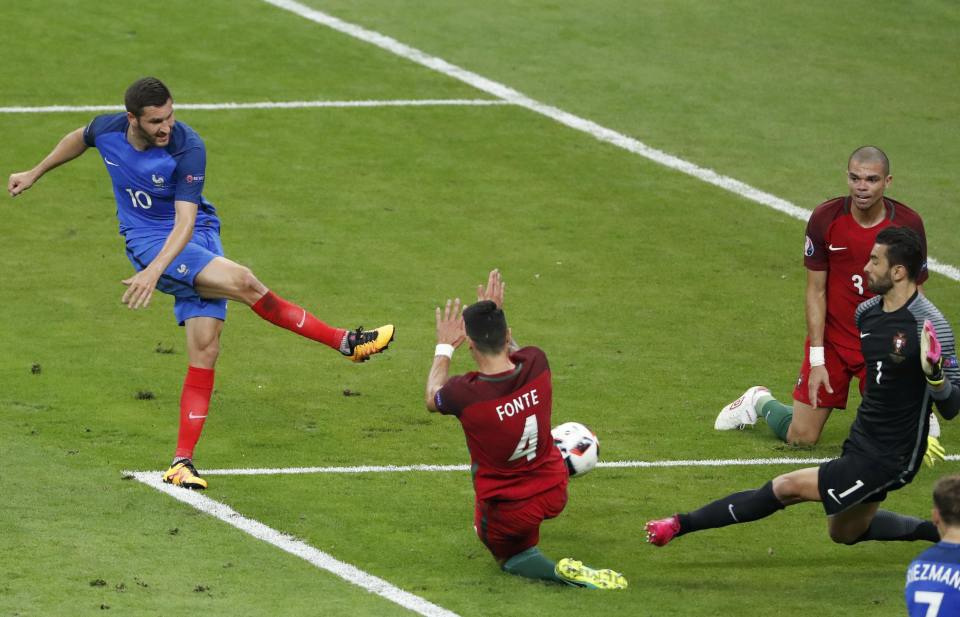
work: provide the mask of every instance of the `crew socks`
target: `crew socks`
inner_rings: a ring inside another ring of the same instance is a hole
[[[788,430],[792,421],[793,413],[793,408],[778,401],[769,395],[764,395],[757,398],[756,405],[759,416],[765,419],[772,432],[781,440],[786,443]]]
[[[851,544],[869,540],[886,541],[909,541],[924,540],[935,543],[940,541],[940,535],[935,525],[930,521],[921,519],[884,510],[878,510],[866,532]]]
[[[567,583],[556,574],[555,570],[556,564],[541,553],[537,547],[532,547],[506,560],[501,569],[508,573],[528,578]]]
[[[680,523],[680,530],[678,535],[700,530],[723,527],[734,524],[750,522],[764,518],[780,510],[786,508],[773,493],[772,481],[758,489],[735,493],[716,501],[689,513],[678,515]]]
[[[182,391],[180,403],[180,421],[177,445],[174,457],[174,461],[181,459],[191,459],[195,446],[198,441],[208,414],[209,405],[214,382],[215,370],[189,366]]]
[[[348,334],[347,330],[331,327],[300,306],[283,299],[269,290],[264,296],[251,306],[252,310],[265,320],[300,335],[322,343],[332,348],[342,352]]]

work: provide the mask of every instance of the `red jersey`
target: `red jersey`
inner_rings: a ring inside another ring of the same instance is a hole
[[[827,272],[825,339],[838,346],[859,351],[860,342],[854,316],[856,308],[860,303],[875,295],[868,289],[863,270],[879,232],[887,226],[904,226],[914,229],[920,236],[924,263],[916,283],[923,283],[927,278],[927,251],[925,233],[921,217],[906,205],[885,197],[882,202],[887,213],[881,222],[871,228],[864,228],[852,217],[849,197],[839,197],[823,203],[814,210],[807,224],[804,263],[808,270]]]
[[[525,347],[510,355],[511,361],[516,365],[513,370],[493,375],[472,372],[451,378],[436,394],[435,403],[439,412],[459,417],[471,457],[474,485],[478,500],[522,500],[568,482],[568,472],[551,435],[552,387],[550,369],[544,352],[537,347]]]

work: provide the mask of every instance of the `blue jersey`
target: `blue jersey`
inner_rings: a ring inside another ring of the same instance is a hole
[[[960,544],[950,543],[941,541],[918,556],[910,565],[907,571],[905,592],[908,615],[912,617],[942,617],[960,615]]]
[[[169,234],[173,228],[175,219],[174,201],[187,201],[198,205],[196,228],[212,228],[219,231],[219,221],[214,207],[201,196],[205,175],[206,155],[204,143],[195,131],[183,123],[175,122],[168,145],[164,147],[149,147],[144,151],[139,151],[128,142],[126,136],[128,121],[125,113],[98,116],[84,129],[83,138],[86,145],[97,148],[111,177],[116,201],[120,233],[129,239]]]

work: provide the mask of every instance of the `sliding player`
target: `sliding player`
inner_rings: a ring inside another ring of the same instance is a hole
[[[940,312],[926,297],[918,293],[917,278],[922,271],[923,251],[920,235],[907,227],[888,227],[879,233],[864,270],[870,290],[877,295],[857,307],[856,322],[866,366],[866,390],[840,457],[819,466],[783,474],[758,489],[733,494],[691,512],[646,523],[648,542],[661,546],[687,533],[758,520],[797,503],[820,500],[828,518],[829,535],[837,543],[852,544],[867,540],[924,540],[936,543],[940,538],[935,525],[929,521],[877,509],[888,493],[909,484],[918,470],[926,448],[930,413],[934,404],[944,418],[951,419],[960,412],[960,378],[952,330]]]
[[[538,550],[540,523],[561,514],[567,502],[568,471],[551,435],[552,387],[550,369],[544,352],[536,347],[519,348],[513,340],[502,309],[504,285],[496,269],[489,274],[487,286],[478,288],[478,302],[461,311],[460,300],[447,301],[445,309],[436,308],[437,348],[426,386],[426,406],[430,411],[456,416],[462,425],[471,459],[475,494],[475,531],[504,571],[516,575],[594,589],[626,589],[627,579],[612,570],[594,570],[569,557],[554,563]],[[449,378],[452,353],[466,340],[479,371]]]

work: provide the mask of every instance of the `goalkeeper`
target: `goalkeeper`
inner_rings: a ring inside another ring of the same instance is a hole
[[[855,317],[867,370],[865,393],[839,459],[779,476],[759,489],[732,494],[694,511],[646,523],[648,541],[661,547],[678,535],[762,519],[790,505],[810,501],[821,501],[827,517],[830,538],[837,543],[852,544],[868,540],[937,542],[941,538],[933,522],[878,509],[887,494],[910,483],[918,471],[926,450],[930,411],[935,405],[941,416],[952,420],[960,411],[960,378],[952,329],[937,308],[917,290],[917,277],[924,259],[918,233],[906,227],[887,227],[879,233],[864,270],[871,291],[877,295],[858,306]]]

